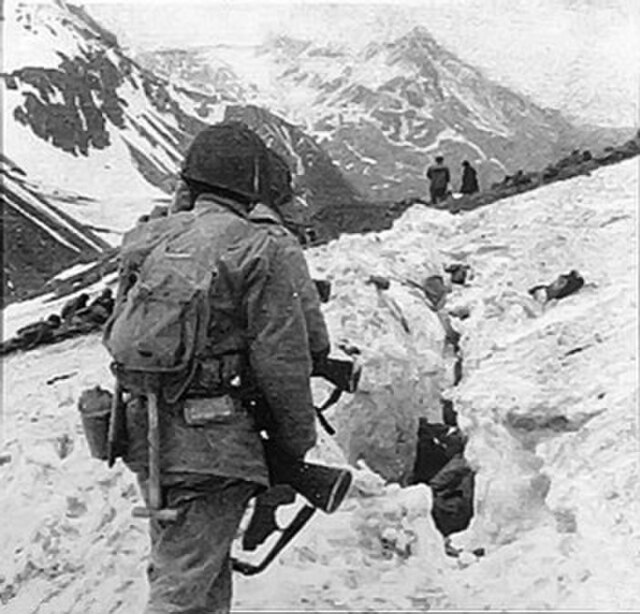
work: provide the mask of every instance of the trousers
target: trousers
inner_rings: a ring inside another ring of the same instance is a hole
[[[193,475],[163,488],[165,506],[179,510],[177,522],[150,520],[151,551],[147,571],[150,592],[145,614],[221,614],[230,612],[232,596],[232,588],[230,554],[232,544],[249,500],[263,488],[258,484],[233,478]],[[138,479],[142,492],[146,494],[146,480]]]

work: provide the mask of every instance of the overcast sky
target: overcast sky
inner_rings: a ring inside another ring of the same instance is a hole
[[[361,2],[326,3],[306,1],[261,0],[255,3],[210,1],[197,3],[162,3],[142,0],[113,3],[85,1],[91,13],[116,33],[123,44],[137,50],[161,47],[183,47],[212,44],[259,44],[267,35],[282,34],[324,42],[340,42],[356,46],[375,40],[381,41],[400,36],[417,24],[427,27],[437,40],[464,59],[484,70],[490,77],[530,95],[543,104],[581,110],[587,100],[594,118],[620,124],[620,116],[630,125],[638,122],[638,68],[640,64],[640,0],[423,0],[419,2],[396,2],[392,4]]]

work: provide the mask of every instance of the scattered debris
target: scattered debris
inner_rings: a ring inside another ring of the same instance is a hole
[[[451,278],[452,283],[460,285],[464,285],[470,276],[471,268],[469,265],[459,263],[456,263],[445,266],[445,272],[449,273]]]
[[[371,275],[365,283],[375,285],[376,288],[380,290],[388,290],[390,286],[390,280],[386,277],[374,275]]]
[[[558,275],[558,278],[548,285],[536,285],[528,290],[529,294],[537,300],[541,302],[547,302],[551,300],[563,298],[576,292],[584,286],[584,279],[576,270],[572,270],[567,274]]]
[[[78,371],[75,371],[71,372],[52,377],[46,381],[46,385],[51,385],[59,381],[61,381],[72,378],[73,377],[78,374]]]

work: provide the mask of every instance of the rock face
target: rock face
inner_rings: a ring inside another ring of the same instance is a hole
[[[42,198],[59,191],[68,194],[60,203],[63,214],[71,215],[83,225],[88,224],[114,234],[132,225],[141,213],[147,213],[157,201],[168,202],[184,152],[194,135],[206,125],[228,118],[244,121],[259,131],[289,162],[300,190],[307,203],[309,220],[325,208],[360,203],[357,191],[312,137],[270,112],[242,104],[241,92],[233,92],[219,79],[220,91],[205,93],[174,85],[133,61],[118,44],[115,36],[104,29],[84,10],[63,1],[35,5],[17,4],[7,8],[6,23],[7,52],[0,78],[6,122],[3,137],[3,152],[22,168]],[[31,267],[56,274],[70,262],[59,253],[55,259],[35,258]],[[20,295],[37,287],[44,279],[16,275],[12,281]],[[323,222],[317,230],[320,236],[336,236],[340,229]],[[12,220],[12,226],[27,234],[22,220]]]
[[[92,261],[102,254],[109,247],[107,243],[90,229],[65,213],[42,194],[28,180],[24,171],[0,153],[0,173],[2,177],[3,211],[1,223],[3,236],[10,240],[4,240],[3,255],[3,303],[22,296],[26,290],[42,287],[57,272],[74,264]]]

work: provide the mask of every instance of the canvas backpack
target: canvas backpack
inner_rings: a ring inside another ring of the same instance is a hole
[[[197,357],[206,342],[206,333],[209,321],[209,307],[208,294],[215,276],[215,262],[211,263],[212,257],[210,242],[199,240],[194,213],[182,212],[171,216],[154,220],[141,224],[125,235],[120,256],[119,287],[113,314],[105,328],[103,342],[113,359],[112,368],[123,389],[136,394],[151,392],[162,395],[167,402],[175,402],[188,387],[197,365]]]

